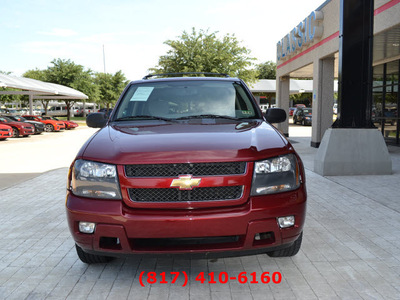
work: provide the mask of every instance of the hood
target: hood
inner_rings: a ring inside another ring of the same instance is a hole
[[[44,124],[42,122],[27,120],[23,122],[27,123],[31,123],[29,124],[35,125],[39,127],[44,127]]]
[[[77,157],[116,164],[151,163],[175,163],[225,161],[252,161],[287,153],[289,145],[286,139],[273,127],[265,122],[258,121],[252,122],[235,123],[217,122],[211,119],[211,123],[161,123],[138,122],[127,124],[109,125],[98,131],[80,152]]]
[[[33,127],[33,125],[28,123],[29,122],[20,122],[16,121],[12,121],[4,125],[10,125],[8,126],[12,125],[17,126],[21,126],[28,127],[26,126]]]
[[[41,122],[47,124],[56,124],[61,123],[63,122],[49,119],[41,119]]]

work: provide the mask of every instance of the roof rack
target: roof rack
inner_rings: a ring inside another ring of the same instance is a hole
[[[152,77],[167,77],[171,76],[182,75],[182,77],[184,77],[183,75],[206,75],[221,76],[229,78],[230,77],[228,74],[222,73],[204,72],[180,72],[176,73],[169,73],[155,74],[151,74],[147,75],[142,79],[144,80],[148,79]]]

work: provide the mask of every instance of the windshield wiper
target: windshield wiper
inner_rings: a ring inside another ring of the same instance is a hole
[[[134,116],[128,116],[119,118],[113,121],[123,121],[139,119],[146,119],[157,120],[161,120],[169,122],[174,122],[174,119],[166,118],[157,116],[145,115],[138,115]]]
[[[209,118],[218,118],[225,119],[236,120],[236,121],[241,119],[225,115],[221,115],[207,114],[202,114],[200,115],[194,115],[177,118],[176,120],[189,119]]]

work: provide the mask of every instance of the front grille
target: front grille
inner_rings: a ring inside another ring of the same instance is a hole
[[[185,250],[191,250],[200,249],[205,246],[208,246],[217,249],[221,249],[231,247],[238,247],[242,245],[245,237],[239,236],[235,236],[227,236],[205,237],[179,238],[141,238],[129,239],[132,249],[139,251],[151,250],[160,251],[161,248],[162,251]]]
[[[192,190],[180,190],[177,188],[134,188],[128,189],[129,195],[132,201],[137,202],[171,202],[194,201],[207,201],[230,200],[240,199],[243,191],[243,186],[226,186],[222,187],[211,187],[195,188]]]
[[[206,176],[229,175],[235,175],[244,174],[246,170],[246,162],[224,162],[220,163],[191,163],[169,164],[128,165],[125,166],[126,177],[176,177],[185,174],[190,174],[194,176]]]
[[[0,131],[8,132],[10,130],[8,129],[0,129]]]

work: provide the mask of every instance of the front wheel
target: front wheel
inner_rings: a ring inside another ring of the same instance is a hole
[[[81,261],[87,264],[100,263],[106,263],[112,260],[113,258],[111,257],[99,255],[91,254],[86,252],[80,247],[76,244],[75,243],[77,254]]]
[[[296,255],[300,249],[302,241],[302,238],[303,232],[302,232],[296,241],[289,247],[282,249],[269,252],[267,252],[267,255],[271,257],[287,257]]]
[[[46,124],[45,126],[45,130],[46,132],[50,132],[54,131],[54,126],[51,124]]]
[[[12,128],[13,132],[13,136],[14,138],[18,138],[19,136],[19,132],[17,128],[14,127]]]

